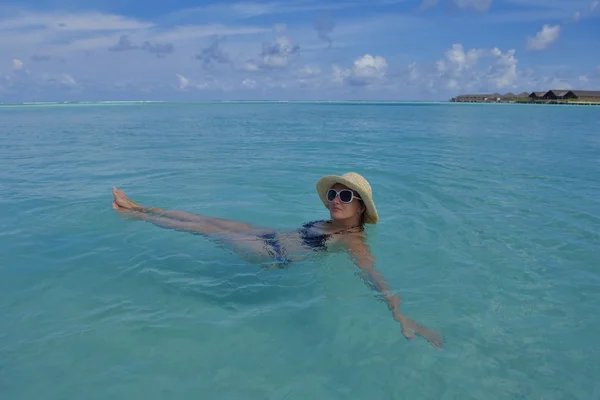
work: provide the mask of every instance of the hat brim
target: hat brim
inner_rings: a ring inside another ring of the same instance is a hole
[[[337,175],[329,175],[321,178],[317,183],[317,192],[321,200],[326,208],[329,208],[326,196],[328,190],[337,183],[341,184],[357,192],[365,205],[366,209],[365,216],[365,223],[376,224],[379,220],[378,213],[376,207],[369,190],[353,180]]]

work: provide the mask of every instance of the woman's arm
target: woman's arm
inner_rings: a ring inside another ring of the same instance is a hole
[[[401,313],[399,308],[400,302],[400,298],[389,291],[389,286],[383,277],[374,267],[375,259],[368,246],[361,238],[355,237],[349,237],[347,240],[350,255],[354,263],[363,271],[368,274],[369,279],[375,289],[381,292],[389,308],[392,312],[395,319],[399,321],[405,318]]]
[[[356,265],[363,271],[368,274],[369,279],[373,285],[383,296],[395,320],[401,323],[403,335],[409,340],[413,338],[415,334],[423,337],[431,343],[435,347],[442,347],[443,345],[440,334],[423,327],[406,317],[400,310],[400,298],[390,292],[388,285],[382,275],[374,268],[375,258],[363,238],[353,235],[346,239],[350,255]]]

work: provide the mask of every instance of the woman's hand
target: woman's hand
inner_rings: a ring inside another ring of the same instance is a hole
[[[428,329],[418,324],[406,317],[402,315],[395,315],[394,318],[401,324],[402,328],[402,333],[406,339],[411,340],[413,339],[415,335],[420,336],[427,340],[431,345],[437,348],[442,348],[443,346],[442,335],[439,333]]]

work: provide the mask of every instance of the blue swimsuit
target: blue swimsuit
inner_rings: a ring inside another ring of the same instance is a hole
[[[311,229],[315,224],[326,221],[313,221],[303,225],[299,230],[303,245],[316,251],[326,251],[327,249],[326,242],[332,234],[316,234],[311,232]],[[258,236],[264,240],[266,249],[272,257],[282,264],[282,267],[287,265],[292,262],[285,254],[284,246],[276,239],[276,232],[272,232]]]
[[[326,221],[313,221],[303,225],[299,231],[301,234],[301,238],[304,245],[317,251],[326,251],[327,249],[326,242],[332,234],[315,234],[310,231],[311,228],[318,223],[324,222]]]

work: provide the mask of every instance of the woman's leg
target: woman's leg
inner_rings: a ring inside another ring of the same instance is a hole
[[[256,230],[247,230],[244,232],[236,232],[225,230],[221,227],[210,223],[183,221],[167,217],[120,207],[115,200],[112,206],[122,217],[149,222],[162,228],[171,229],[184,232],[206,236],[232,250],[247,261],[257,263],[273,263],[273,256],[267,249],[264,240],[258,237],[264,231]]]
[[[176,210],[162,210],[158,214],[169,218],[187,222],[204,223],[216,225],[226,230],[233,232],[240,232],[257,229],[257,228],[245,223],[236,221],[217,218],[204,216],[184,211]]]
[[[222,229],[212,224],[206,224],[194,222],[181,221],[158,215],[129,209],[119,206],[116,200],[113,204],[113,209],[119,212],[120,215],[126,218],[150,222],[160,227],[177,230],[179,231],[198,234],[216,234],[225,233]]]
[[[209,233],[241,232],[258,229],[251,225],[241,222],[236,221],[204,216],[184,211],[174,210],[165,210],[158,208],[144,207],[128,198],[122,190],[113,187],[114,202],[122,209],[164,217],[184,222],[198,224],[202,224],[207,225],[201,228]]]

